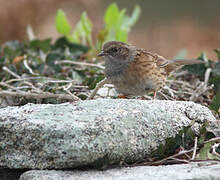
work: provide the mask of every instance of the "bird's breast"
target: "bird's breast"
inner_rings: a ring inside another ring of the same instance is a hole
[[[144,95],[148,93],[149,92],[155,91],[159,89],[164,86],[166,77],[164,73],[164,69],[160,68],[157,67],[155,63],[149,62],[134,62],[127,66],[119,65],[115,66],[111,64],[112,65],[107,65],[105,70],[107,79],[113,84],[118,92],[127,95]]]

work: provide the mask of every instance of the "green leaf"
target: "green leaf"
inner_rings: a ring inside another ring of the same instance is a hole
[[[71,27],[68,21],[64,12],[60,9],[59,9],[56,15],[56,28],[59,33],[65,36],[69,36],[71,29]]]
[[[215,93],[219,93],[220,91],[220,76],[214,76],[209,79],[209,84],[214,84],[214,89]]]
[[[219,158],[214,155],[210,153],[211,148],[214,143],[215,142],[211,142],[204,144],[204,145],[203,149],[202,147],[199,153],[197,154],[196,159],[199,160],[211,160],[209,159],[215,160],[219,160],[217,159]]]
[[[193,74],[199,76],[203,78],[207,68],[208,65],[209,67],[210,62],[207,57],[205,53],[201,53],[201,54],[198,58],[198,60],[201,60],[209,63],[205,64],[198,64],[186,65],[181,69],[186,70],[191,74]]]
[[[88,17],[87,16],[86,12],[83,12],[81,16],[81,18],[79,22],[77,23],[76,27],[73,32],[71,37],[71,39],[72,37],[71,42],[84,44],[85,46],[88,43],[90,47],[93,47],[92,40],[92,34],[91,36],[92,30],[92,24]]]
[[[118,41],[127,42],[128,32],[129,32],[131,27],[135,24],[139,17],[140,13],[140,7],[138,6],[135,7],[133,11],[131,16],[126,16],[126,9],[119,10],[119,9],[116,3],[112,3],[107,9],[104,16],[105,26],[105,31],[109,33],[107,33],[104,41],[116,40]]]
[[[82,100],[86,100],[87,98],[87,96],[83,94],[79,94],[78,97]]]
[[[203,60],[207,62],[208,60],[208,58],[205,52],[202,52],[200,56],[199,55],[198,59]]]
[[[87,36],[90,35],[91,35],[92,29],[92,24],[90,20],[88,18],[86,12],[83,12],[81,16],[81,19],[82,27]]]
[[[108,33],[105,38],[105,41],[104,42],[116,40],[116,32],[114,28],[111,29],[107,31]]]
[[[203,134],[201,134],[198,140],[198,143],[199,145],[204,144],[205,139],[205,135]]]
[[[212,109],[216,111],[217,113],[220,107],[220,93],[217,94],[216,94],[212,100],[211,104],[210,105],[210,109]]]
[[[111,3],[113,4],[109,5],[105,13],[104,18],[105,24],[107,29],[109,29],[113,27],[116,27],[117,25],[117,20],[119,15],[119,11],[118,7],[116,3]]]
[[[219,61],[220,59],[220,49],[216,49],[214,50],[216,53]]]
[[[60,60],[64,59],[63,58],[63,55],[57,52],[53,51],[54,52],[50,52],[47,56],[46,59],[46,63],[50,69],[48,69],[48,74],[55,74],[60,72],[61,71],[61,67],[60,65],[56,65],[55,62],[55,61]]]
[[[85,81],[86,85],[90,88],[88,89],[94,89],[95,88],[97,83],[102,80],[104,79],[104,75],[102,74],[97,77],[87,77]]]
[[[72,39],[71,37],[70,42],[75,43],[81,44],[80,43],[81,38],[83,38],[85,39],[85,34],[83,34],[82,27],[82,26],[81,22],[78,22],[75,29],[74,30],[72,34]]]
[[[77,83],[81,83],[86,79],[78,73],[78,72],[73,70],[72,72],[71,70],[71,77],[72,75],[71,79],[75,80]]]
[[[16,40],[14,41],[9,41],[4,44],[3,45],[3,55],[12,61],[15,57],[20,56],[24,54],[24,43],[20,42]]]
[[[220,65],[219,67],[218,62],[215,67],[212,71],[211,76],[209,79],[209,84],[214,84],[214,89],[215,93],[220,93]]]
[[[89,45],[90,47],[94,46],[92,44],[91,32],[92,34],[92,24],[90,20],[88,18],[86,12],[83,12],[81,16],[81,21],[82,29],[85,35]]]
[[[116,40],[119,41],[123,42],[127,42],[127,38],[128,34],[126,30],[119,30],[118,32],[117,30],[116,36]]]
[[[124,24],[126,23],[124,22],[126,15],[125,17],[126,9],[121,9],[123,10],[119,11],[118,18],[116,22],[115,20],[116,24],[115,26],[116,30],[124,29],[124,30],[127,28],[123,27],[123,23]]]
[[[40,50],[38,49],[45,51],[43,52],[48,52],[50,50],[51,46],[51,39],[40,40],[36,39],[32,41],[31,41],[29,45],[31,45],[29,46],[35,50]]]
[[[52,48],[53,49],[55,50],[60,49],[61,49],[63,53],[67,47],[69,48],[70,52],[75,54],[76,53],[78,52],[85,53],[90,49],[86,46],[74,43],[69,43],[71,42],[67,41],[67,39],[63,37],[62,37],[58,39],[57,40]]]
[[[129,32],[131,27],[134,26],[134,25],[137,21],[139,18],[141,11],[140,7],[139,6],[135,6],[135,7],[132,13],[131,17],[125,16],[124,21],[122,27],[128,31],[126,32]]]
[[[215,65],[215,66],[212,71],[212,75],[215,76],[220,76],[220,62],[217,62]]]
[[[112,3],[107,9],[105,14],[104,19],[106,27],[106,32],[108,32],[107,37],[106,35],[105,41],[115,40],[119,41],[123,41],[126,42],[123,40],[128,38],[126,37],[124,37],[125,33],[123,32],[125,32],[122,28],[123,21],[126,10],[124,9],[123,8],[120,12],[116,3]],[[122,38],[121,35],[123,35],[124,36]]]

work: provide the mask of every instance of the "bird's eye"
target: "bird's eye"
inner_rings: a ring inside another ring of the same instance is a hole
[[[119,50],[117,48],[113,48],[112,47],[111,52],[115,53]]]

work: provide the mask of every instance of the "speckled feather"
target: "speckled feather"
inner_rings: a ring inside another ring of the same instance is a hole
[[[168,73],[165,68],[160,68],[158,65],[162,63],[163,58],[159,55],[148,52],[146,50],[142,49],[136,49],[137,54],[136,55],[133,62],[131,63],[126,71],[127,76],[128,76],[131,80],[133,76],[133,86],[135,83],[136,90],[132,93],[133,95],[137,94],[139,95],[143,95],[149,92],[156,91],[163,87],[165,85],[165,81],[168,74]],[[166,60],[164,58],[164,64]],[[160,60],[160,61],[157,60],[161,59]]]
[[[105,68],[106,76],[110,83],[114,84],[117,91],[125,95],[144,95],[150,92],[156,92],[165,85],[166,78],[170,75],[171,72],[185,64],[190,64],[201,63],[201,61],[195,60],[185,60],[183,59],[169,60],[159,55],[147,51],[144,49],[134,47],[136,46],[129,45],[125,43],[115,41],[111,41],[104,44],[103,48],[99,56],[104,56],[105,64]]]

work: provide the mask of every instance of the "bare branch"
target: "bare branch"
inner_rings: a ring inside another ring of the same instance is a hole
[[[23,89],[27,89],[31,87],[27,86],[23,86],[15,87],[8,84],[4,82],[0,82],[0,85],[8,88],[14,90],[19,91],[17,90]]]
[[[171,159],[176,161],[177,162],[185,163],[189,163],[191,162],[185,159],[171,158]]]
[[[171,97],[166,95],[160,91],[157,93],[161,95],[167,100],[175,100],[175,99]]]
[[[8,83],[9,83],[21,81],[32,80],[45,78],[43,79],[50,79],[52,78],[37,76],[39,77],[29,77],[17,79],[11,79],[5,82]]]
[[[164,158],[164,159],[152,162],[145,162],[132,165],[128,165],[130,166],[133,167],[131,166],[135,166],[139,165],[137,166],[152,165],[158,165],[162,164],[168,160],[171,159],[175,159],[175,161],[177,157],[183,155],[187,154],[185,153],[190,153],[194,151],[194,147],[193,149],[181,151],[178,153],[168,157]],[[189,161],[183,160],[185,161],[183,162],[191,162]]]
[[[23,60],[25,68],[31,73],[29,74],[36,75],[40,75],[38,73],[34,73],[33,71],[28,64],[26,57],[27,59],[26,55],[24,58],[24,62]]]
[[[204,81],[207,86],[209,79],[212,69],[213,68],[208,68],[205,73]]]
[[[63,90],[69,94],[73,99],[78,100],[82,100],[76,96],[69,91],[69,89],[72,85],[72,83],[68,83],[70,84],[66,87],[64,85]]]
[[[190,100],[193,101],[205,92],[211,88],[209,87],[208,86],[208,82],[210,75],[210,74],[212,70],[213,69],[210,68],[206,69],[205,75],[204,80],[205,78],[204,82],[200,82],[202,83],[195,89],[197,90],[195,90],[193,95],[191,95]]]
[[[91,94],[87,99],[88,100],[89,100],[93,99],[95,95],[96,95],[98,90],[102,87],[104,87],[102,86],[108,82],[107,78],[104,78],[103,80],[98,83],[97,84],[95,88]]]
[[[9,85],[8,84],[4,82],[0,82],[0,85],[11,89],[15,90],[17,89],[13,86]]]
[[[7,91],[0,91],[0,96],[5,97],[9,96],[18,97],[32,98],[37,99],[54,98],[68,100],[77,100],[79,99],[74,99],[72,96],[64,94],[55,94],[47,92],[41,92],[40,94],[36,93],[26,92],[21,91],[17,92]]]
[[[220,137],[214,137],[216,138],[212,138],[204,142],[205,143],[213,142],[216,141],[220,140]]]
[[[216,152],[216,150],[220,145],[220,143],[217,143],[213,145],[212,148],[212,154],[213,154],[219,158],[220,158],[220,154]]]
[[[2,69],[10,74],[15,77],[19,79],[22,77],[13,72],[5,66],[2,68]]]
[[[196,136],[195,139],[194,145],[193,154],[191,160],[194,160],[196,155],[197,146],[198,138]]]
[[[76,65],[85,66],[96,67],[104,70],[106,68],[104,66],[97,64],[90,63],[80,62],[68,60],[64,60],[60,61],[55,61],[55,64],[72,64]]]

